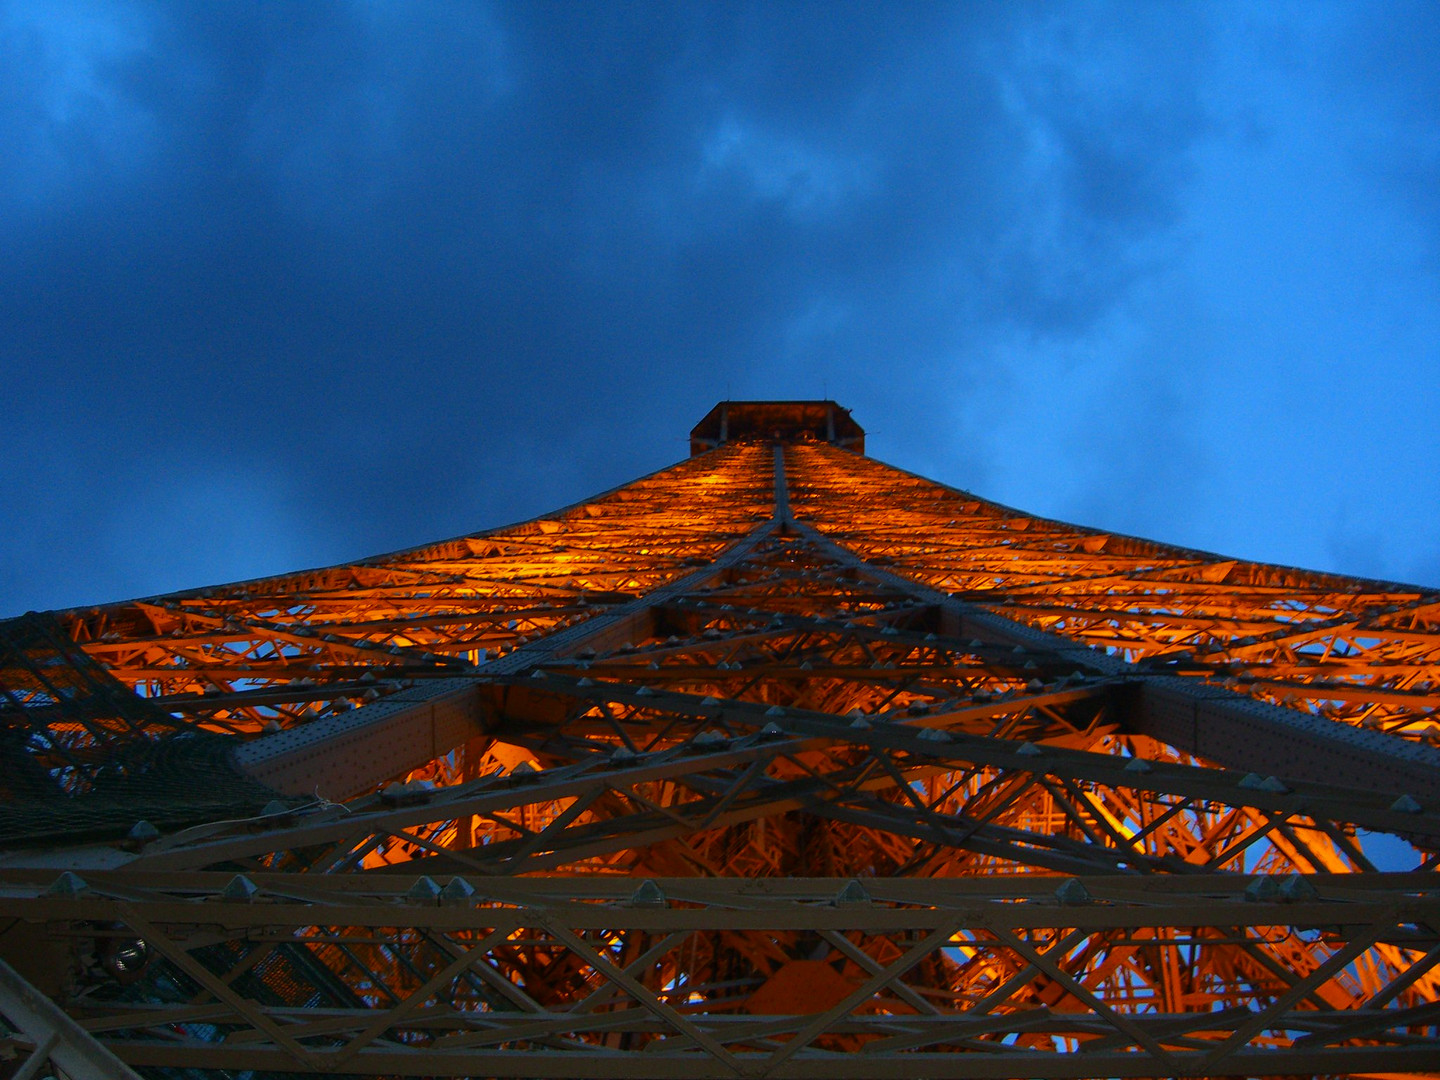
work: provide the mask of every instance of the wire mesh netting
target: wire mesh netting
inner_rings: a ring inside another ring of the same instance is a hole
[[[167,712],[134,693],[76,646],[52,614],[31,613],[0,623],[0,844],[15,846],[122,836],[141,819],[161,828],[252,814],[277,795],[239,772],[229,761],[234,741]]]

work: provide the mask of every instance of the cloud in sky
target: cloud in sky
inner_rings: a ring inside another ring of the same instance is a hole
[[[1440,394],[1440,137],[1437,16],[1426,6],[693,4],[653,5],[45,3],[0,7],[0,357],[7,394],[0,590],[6,612],[108,599],[359,556],[532,515],[681,457],[687,428],[720,396],[832,396],[855,409],[877,456],[1038,512],[1259,558],[1396,577],[1438,576],[1440,481],[1431,465]],[[184,535],[209,554],[166,559],[161,537]]]

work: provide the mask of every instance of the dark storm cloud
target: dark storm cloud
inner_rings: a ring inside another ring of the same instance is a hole
[[[13,149],[0,226],[9,254],[0,270],[0,312],[12,414],[4,449],[19,487],[15,532],[34,539],[17,558],[44,578],[68,557],[119,589],[183,584],[212,567],[204,551],[260,548],[258,533],[278,534],[276,560],[303,550],[336,559],[526,514],[682,455],[687,425],[722,395],[875,382],[875,405],[917,394],[931,379],[964,382],[967,348],[999,325],[1063,334],[1101,316],[1144,261],[1132,246],[1170,221],[1189,143],[1203,126],[1191,74],[1204,34],[1184,12],[914,5],[182,5],[15,8],[4,29],[3,140]],[[4,584],[21,603],[82,599],[62,583],[28,591],[13,577]],[[118,572],[115,531],[150,533]]]
[[[530,515],[681,457],[687,427],[720,396],[834,396],[855,408],[888,456],[1002,497],[1059,488],[1058,502],[1142,530],[1205,493],[1213,407],[1196,389],[1238,339],[1218,273],[1195,262],[1217,229],[1195,201],[1235,207],[1236,146],[1264,143],[1269,114],[1221,78],[1247,30],[1203,5],[843,4],[129,4],[12,4],[0,19],[0,329],[8,404],[0,445],[9,485],[0,584],[5,610],[98,599],[360,555]],[[1126,413],[1167,467],[1150,469],[1134,445],[1093,435]],[[1188,275],[1216,291],[1220,312],[1175,299]],[[1274,38],[1308,57],[1282,25]],[[1368,154],[1377,170],[1404,159]]]

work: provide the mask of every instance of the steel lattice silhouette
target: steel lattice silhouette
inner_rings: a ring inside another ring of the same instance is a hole
[[[0,1002],[12,1051],[75,1076],[349,1075],[547,1077],[999,1077],[1423,1075],[1440,1071],[1440,721],[1440,592],[1217,557],[1032,517],[863,457],[863,431],[832,401],[719,404],[693,431],[691,459],[542,519],[343,566],[0,624],[4,804],[0,812]]]

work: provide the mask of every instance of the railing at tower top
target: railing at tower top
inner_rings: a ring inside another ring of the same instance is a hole
[[[697,455],[727,443],[751,441],[772,442],[823,442],[863,455],[865,450],[865,432],[852,418],[849,410],[830,400],[808,401],[725,401],[717,404],[690,432],[691,455]]]

